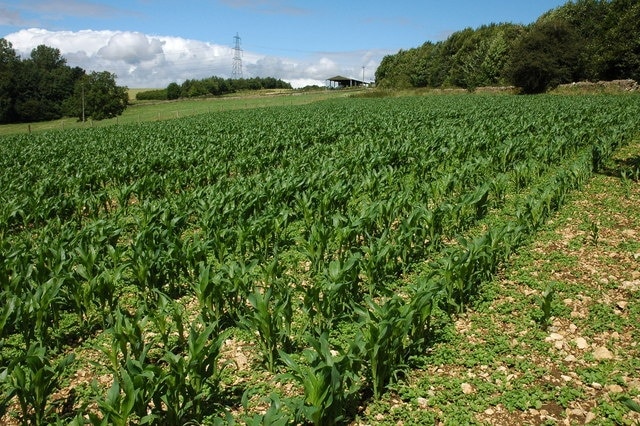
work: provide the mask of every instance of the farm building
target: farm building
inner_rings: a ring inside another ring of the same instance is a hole
[[[341,76],[336,76],[328,79],[329,87],[334,88],[336,87],[341,88],[351,87],[358,86],[362,86],[366,84],[364,81],[349,78]]]

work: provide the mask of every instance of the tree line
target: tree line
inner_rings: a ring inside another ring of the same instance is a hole
[[[244,90],[279,89],[292,89],[291,85],[285,81],[271,77],[257,77],[246,79],[225,79],[221,77],[213,76],[202,79],[187,79],[181,84],[173,82],[163,89],[140,92],[136,95],[136,100],[172,100],[180,98],[185,98],[205,96],[217,96]]]
[[[31,122],[51,120],[60,118],[64,116],[98,120],[109,118],[119,115],[124,111],[128,103],[127,87],[116,86],[115,75],[105,71],[88,73],[80,67],[69,67],[58,49],[41,45],[33,49],[29,57],[22,60],[7,39],[0,38],[0,123]]]
[[[470,90],[483,86],[516,86],[526,93],[540,93],[569,82],[626,79],[640,80],[640,3],[636,0],[576,0],[547,12],[530,25],[507,23],[492,23],[475,29],[469,28],[454,33],[445,40],[436,43],[428,42],[419,47],[405,50],[384,57],[376,72],[377,86],[385,88],[440,87],[458,87]]]

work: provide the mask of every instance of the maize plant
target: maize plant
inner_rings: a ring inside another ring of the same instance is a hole
[[[412,324],[412,319],[410,315],[410,307],[401,298],[394,296],[381,305],[376,304],[372,299],[366,299],[366,305],[357,309],[361,318],[362,330],[355,339],[372,385],[374,397],[378,400],[392,381],[398,378],[401,372],[407,367],[406,362],[408,355],[407,350],[409,345],[408,338]]]
[[[326,333],[322,333],[317,339],[307,335],[307,341],[310,347],[302,352],[303,360],[297,361],[290,355],[283,351],[279,351],[279,356],[290,370],[287,375],[293,378],[303,386],[305,398],[297,407],[299,416],[316,425],[332,425],[339,424],[345,421],[350,408],[352,408],[359,389],[358,373],[360,368],[360,364],[357,354],[357,350],[353,347],[345,352],[341,352],[330,347]]]
[[[227,336],[223,333],[219,334],[217,324],[213,323],[205,325],[200,317],[189,329],[185,353],[176,353],[167,348],[162,359],[167,365],[167,370],[161,372],[162,391],[160,398],[163,404],[155,406],[161,414],[162,421],[171,424],[184,424],[190,422],[200,422],[211,406],[219,402],[219,383],[224,366],[220,364],[219,356],[221,347]]]
[[[257,288],[247,297],[252,308],[240,320],[240,325],[247,330],[256,332],[259,346],[265,366],[269,371],[274,372],[279,359],[278,350],[288,350],[292,347],[290,325],[292,320],[293,312],[291,305],[291,288],[282,286],[283,288],[274,289],[273,287],[262,289]]]
[[[60,384],[60,378],[65,370],[74,360],[74,354],[66,356],[56,363],[52,363],[45,347],[39,341],[30,344],[25,354],[13,360],[8,366],[0,371],[0,385],[7,390],[0,401],[0,413],[3,413],[8,404],[14,397],[18,400],[23,424],[40,425],[49,424],[55,416],[50,399],[52,395],[58,388]]]

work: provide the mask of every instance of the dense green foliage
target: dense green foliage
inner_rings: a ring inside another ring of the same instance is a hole
[[[126,88],[116,86],[114,75],[105,72],[86,75],[85,71],[78,67],[70,68],[58,49],[41,45],[33,49],[29,58],[23,60],[17,55],[10,42],[5,39],[0,39],[0,123],[27,122],[45,121],[68,116],[83,118],[82,112],[83,94],[85,103],[85,118],[102,119],[121,114],[127,104]]]
[[[181,98],[217,95],[221,95],[243,90],[280,89],[292,89],[290,84],[281,80],[270,77],[262,78],[258,77],[246,79],[226,79],[214,76],[207,78],[198,80],[192,79],[188,79],[180,85],[176,83],[172,83],[164,89],[153,90],[141,92],[136,95],[136,100],[171,100]]]
[[[376,73],[377,84],[382,87],[460,87],[472,90],[478,86],[499,85],[515,85],[527,93],[542,92],[561,83],[584,80],[640,79],[640,4],[633,0],[578,0],[566,4],[541,16],[535,23],[527,26],[507,23],[485,25],[475,30],[468,28],[453,34],[444,41],[434,43],[428,42],[420,47],[401,51],[383,59]]]
[[[14,414],[25,422],[53,423],[59,415],[52,399],[69,368],[96,368],[109,379],[106,388],[84,386],[71,414],[95,424],[176,424],[213,422],[232,410],[253,424],[272,422],[344,423],[356,416],[355,407],[383,396],[416,356],[426,352],[443,320],[462,311],[513,252],[561,206],[569,192],[580,187],[614,150],[639,131],[639,97],[518,97],[442,96],[370,99],[343,99],[300,107],[283,107],[216,113],[163,122],[7,137],[0,146],[0,299],[0,414],[18,399],[22,407]],[[253,382],[235,379],[248,373],[222,361],[226,342],[244,342],[255,357],[247,362],[261,377]],[[102,354],[91,366],[80,367],[63,356],[68,345]],[[265,378],[286,382],[293,391],[265,383]],[[39,399],[21,398],[37,389]]]
[[[563,83],[580,80],[578,66],[579,52],[582,43],[575,29],[565,21],[556,19],[539,22],[529,31],[521,36],[514,45],[508,71],[508,78],[516,86],[521,88],[526,93],[539,93]]]
[[[77,117],[81,119],[90,118],[96,120],[100,120],[114,117],[120,115],[126,109],[128,102],[128,95],[126,87],[117,86],[115,80],[116,76],[108,72],[93,72],[90,74],[82,76],[76,84],[73,96],[66,101],[67,108],[66,109],[68,115]]]

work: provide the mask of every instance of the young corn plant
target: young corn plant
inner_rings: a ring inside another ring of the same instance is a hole
[[[148,355],[154,344],[143,334],[149,318],[137,316],[132,317],[118,310],[114,315],[114,324],[107,332],[112,335],[111,346],[98,348],[107,356],[110,362],[109,369],[113,378],[113,384],[105,398],[98,398],[98,404],[103,417],[93,417],[92,424],[128,424],[132,418],[138,419],[142,424],[154,421],[157,417],[157,412],[162,403],[160,398],[165,392],[163,385],[163,373],[161,367],[149,359]],[[155,406],[155,410],[150,409]]]
[[[246,301],[249,295],[254,289],[254,283],[260,276],[267,285],[272,285],[275,281],[282,273],[282,265],[277,256],[260,266],[258,261],[254,259],[249,261],[242,259],[230,260],[221,265],[220,269],[222,276],[223,299],[225,304],[225,319],[233,324],[237,323],[239,319],[246,311]],[[258,273],[257,269],[262,269]]]
[[[371,298],[366,299],[366,306],[358,309],[361,319],[362,328],[356,339],[362,359],[366,366],[373,389],[374,398],[379,399],[393,380],[397,378],[400,372],[406,368],[406,360],[408,344],[408,338],[412,324],[409,308],[400,297],[394,296],[382,305],[377,305]]]
[[[310,226],[308,239],[303,241],[304,253],[309,261],[310,263],[310,269],[313,274],[317,274],[321,272],[322,266],[325,262],[325,258],[331,238],[331,227],[321,221],[317,221]]]
[[[192,290],[199,304],[201,315],[208,321],[219,322],[225,312],[224,293],[224,289],[221,276],[219,273],[212,275],[212,268],[204,262],[200,262],[198,266],[199,271],[197,279],[192,282]]]
[[[256,261],[247,262],[241,261],[228,260],[214,272],[212,266],[203,262],[198,263],[198,277],[191,285],[191,289],[197,298],[202,316],[209,321],[218,322],[222,328],[235,324],[244,313],[246,309],[244,303],[253,286],[254,277],[254,268],[258,265]]]
[[[16,311],[20,309],[20,300],[18,296],[7,291],[0,292],[0,297],[4,302],[0,311],[0,349],[1,351],[4,344],[4,339],[14,332],[17,327],[15,320]]]
[[[139,391],[135,389],[133,382],[126,371],[121,371],[119,376],[122,380],[115,380],[104,398],[97,398],[96,402],[102,416],[92,412],[89,413],[89,421],[92,426],[128,426],[130,423],[130,417],[133,415],[138,393]],[[97,382],[93,384],[94,391],[99,392],[103,390],[98,388]]]
[[[592,245],[596,246],[598,245],[599,235],[599,227],[597,222],[593,220],[589,222],[589,233],[590,241]]]
[[[240,326],[250,332],[257,332],[258,342],[263,358],[263,363],[270,372],[274,372],[279,359],[278,350],[289,350],[292,344],[290,336],[290,325],[292,321],[293,311],[291,307],[291,290],[288,286],[280,289],[274,294],[274,286],[264,290],[257,288],[247,297],[252,309],[240,318]]]
[[[182,290],[178,285],[183,277],[188,275],[187,267],[188,263],[183,246],[181,235],[187,225],[185,216],[175,215],[169,208],[148,203],[143,205],[143,215],[137,222],[138,232],[134,235],[131,245],[131,256],[130,265],[137,285],[148,295],[153,295],[152,290],[156,289],[168,294],[172,297],[178,297],[182,295]]]
[[[370,297],[386,290],[379,285],[386,278],[388,266],[390,265],[390,254],[393,248],[389,243],[389,233],[385,231],[379,238],[372,239],[368,244],[361,247],[362,252],[361,263],[361,267],[366,279]]]
[[[461,304],[458,296],[463,285],[459,277],[459,273],[457,269],[458,255],[454,248],[450,248],[445,251],[444,256],[431,264],[432,271],[427,278],[435,290],[440,307],[449,315],[463,311],[463,305]]]
[[[410,287],[411,295],[408,310],[408,320],[410,324],[409,331],[410,353],[424,353],[431,341],[432,335],[432,315],[434,307],[437,303],[436,295],[437,289],[430,281],[424,278],[419,278],[417,283]]]
[[[60,318],[62,301],[61,290],[64,284],[64,278],[52,278],[39,285],[34,284],[33,292],[27,292],[23,293],[17,319],[17,323],[22,333],[26,345],[30,345],[34,339],[43,342],[48,342],[49,329],[56,326]]]
[[[550,323],[551,318],[552,314],[552,304],[555,291],[553,284],[549,284],[543,293],[540,299],[540,316],[538,322],[542,328],[546,330]]]
[[[305,397],[298,405],[297,411],[299,416],[316,425],[326,425],[330,426],[345,422],[360,388],[359,376],[360,364],[355,346],[344,352],[332,349],[329,344],[327,334],[323,333],[317,339],[308,335],[307,340],[311,347],[303,351],[304,362],[296,362],[292,356],[281,350],[279,354],[285,365],[289,368],[290,373],[284,375],[293,378],[303,386]]]
[[[40,342],[33,342],[28,348],[26,353],[12,361],[7,367],[0,372],[0,385],[6,389],[6,393],[0,401],[0,413],[14,397],[18,400],[21,412],[21,419],[23,424],[38,425],[47,425],[55,417],[54,408],[50,403],[50,398],[60,385],[60,379],[65,369],[75,360],[72,353],[53,365],[45,348]]]
[[[96,278],[99,272],[97,263],[98,251],[95,246],[77,246],[75,252],[76,263],[73,277],[70,283],[67,287],[70,294],[66,296],[74,302],[75,308],[86,328],[95,321],[89,318],[90,309],[93,303],[94,297],[94,289],[97,287],[96,282]]]
[[[187,341],[185,331],[185,316],[184,307],[166,295],[160,293],[157,297],[158,302],[156,308],[150,314],[150,319],[157,331],[164,350],[175,352],[177,350],[186,346]]]
[[[226,338],[226,333],[218,333],[218,325],[214,323],[207,324],[200,316],[190,328],[185,352],[176,354],[167,348],[162,359],[166,364],[168,369],[162,376],[163,393],[160,398],[162,402],[162,420],[168,424],[186,424],[190,422],[197,423],[201,422],[208,409],[219,402],[219,384],[224,367],[220,365],[219,355],[223,343]]]
[[[358,266],[361,258],[360,253],[353,253],[344,262],[339,259],[333,260],[326,266],[314,285],[304,290],[304,309],[309,317],[311,327],[321,332],[330,330],[338,320],[353,311],[353,305],[361,300],[359,288]]]
[[[93,302],[101,312],[102,325],[104,330],[113,324],[113,314],[116,310],[118,301],[118,289],[119,285],[122,280],[127,265],[119,264],[111,268],[106,268],[97,276],[93,282]]]
[[[148,317],[139,314],[132,316],[118,308],[114,314],[114,324],[107,331],[112,337],[110,346],[106,347],[98,347],[107,357],[111,363],[109,367],[116,376],[121,368],[128,360],[133,359],[140,361],[146,359],[151,344],[144,335],[144,329],[148,321]]]

